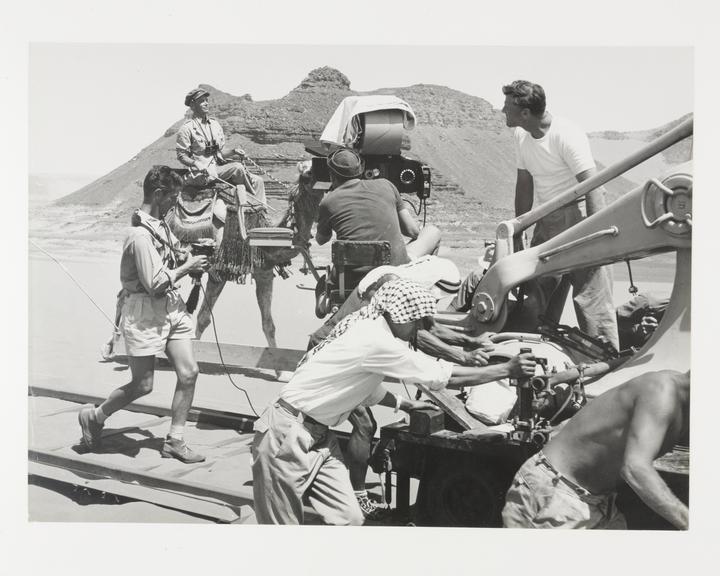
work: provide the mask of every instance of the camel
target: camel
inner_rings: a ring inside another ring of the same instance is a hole
[[[269,347],[277,347],[275,336],[275,326],[271,310],[274,275],[276,269],[282,276],[287,277],[284,268],[302,249],[307,250],[310,244],[312,224],[317,220],[319,206],[323,193],[312,190],[311,161],[298,162],[298,180],[288,194],[288,205],[276,226],[280,228],[290,228],[293,232],[292,247],[267,247],[251,249],[241,235],[237,237],[237,245],[230,247],[245,256],[243,271],[235,276],[239,282],[244,283],[246,273],[250,274],[256,285],[256,296],[261,315],[263,331]],[[211,322],[211,313],[227,281],[214,265],[209,274],[203,301],[197,316],[196,329],[196,338],[200,339],[201,335]],[[101,355],[106,360],[110,360],[115,354],[120,335],[119,326],[122,303],[122,298],[118,295],[116,311],[116,327],[108,341],[101,346]],[[270,225],[264,211],[249,210],[245,216],[245,227],[249,229],[256,227],[266,227]],[[221,250],[228,248],[221,243],[225,230],[215,225],[217,221],[213,220],[213,236]],[[254,260],[250,266],[250,259]]]
[[[288,198],[288,206],[275,226],[293,230],[293,246],[289,248],[284,247],[258,248],[261,263],[253,265],[250,273],[255,282],[256,297],[261,314],[262,328],[269,347],[277,347],[275,336],[275,325],[271,311],[271,307],[275,269],[279,268],[279,274],[284,275],[283,268],[296,256],[300,253],[300,247],[307,249],[311,238],[311,227],[317,219],[319,204],[323,193],[312,191],[311,162],[306,161],[298,163],[299,176],[296,184],[290,192]],[[227,281],[210,271],[205,292],[205,296],[197,316],[196,329],[196,337],[198,340],[211,321],[211,313]],[[251,224],[269,226],[266,219],[248,214],[246,218],[246,227],[251,229]],[[240,237],[237,242],[246,242]]]

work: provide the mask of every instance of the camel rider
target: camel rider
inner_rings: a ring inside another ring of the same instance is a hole
[[[191,171],[188,183],[200,186],[204,186],[218,178],[236,185],[243,185],[248,193],[248,200],[251,205],[256,204],[255,200],[265,204],[265,195],[264,182],[262,178],[248,172],[242,162],[245,156],[244,152],[239,148],[229,149],[224,148],[226,143],[223,130],[217,119],[208,115],[209,107],[209,92],[201,88],[195,88],[186,95],[184,102],[192,111],[192,115],[179,129],[176,139],[176,151],[178,160]],[[235,156],[238,161],[227,161],[226,158]]]

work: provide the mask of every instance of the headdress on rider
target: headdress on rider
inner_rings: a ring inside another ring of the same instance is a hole
[[[184,102],[185,106],[191,106],[193,102],[204,96],[209,96],[209,92],[201,88],[195,88],[188,93],[185,98]]]

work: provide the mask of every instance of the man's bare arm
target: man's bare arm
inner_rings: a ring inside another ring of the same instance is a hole
[[[659,382],[656,386],[636,399],[629,428],[622,468],[620,472],[621,476],[646,505],[679,529],[688,529],[688,509],[670,490],[653,465],[653,461],[659,456],[668,431],[678,411],[678,401],[673,387],[665,382]]]
[[[586,195],[586,201],[587,215],[589,216],[597,212],[606,207],[605,190],[602,186],[595,189]],[[591,168],[576,175],[577,182],[582,182],[595,175],[598,171],[594,168]]]
[[[401,209],[398,213],[400,228],[401,232],[404,236],[409,237],[414,240],[419,236],[420,229],[415,219],[408,209]]]
[[[420,350],[431,356],[443,359],[458,364],[469,366],[485,366],[488,362],[488,356],[484,351],[480,350],[466,351],[459,347],[448,342],[427,330],[420,330],[417,334],[417,345]]]
[[[531,210],[533,205],[534,193],[534,184],[532,175],[529,171],[522,169],[517,169],[517,175],[515,193],[515,215],[519,216]]]
[[[449,388],[457,388],[474,386],[498,380],[504,378],[518,378],[522,377],[529,378],[534,375],[536,362],[533,354],[522,354],[512,358],[504,363],[478,367],[453,366],[452,375],[446,387]]]
[[[493,333],[484,333],[479,336],[471,336],[455,330],[438,322],[433,321],[430,329],[431,333],[438,337],[444,342],[451,345],[461,346],[465,348],[477,348],[482,347],[486,349],[493,347],[492,343],[488,337]]]

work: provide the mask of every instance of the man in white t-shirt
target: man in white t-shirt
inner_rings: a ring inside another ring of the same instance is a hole
[[[596,170],[587,136],[582,130],[567,120],[552,116],[546,109],[545,93],[541,86],[524,80],[519,80],[503,87],[505,102],[502,110],[506,117],[507,126],[513,128],[517,160],[517,177],[515,195],[515,212],[517,216],[529,211],[535,205],[542,204],[594,175]],[[577,270],[562,277],[546,277],[540,279],[540,286],[548,306],[544,314],[551,319],[558,321],[565,302],[567,283],[572,284],[574,306],[580,329],[592,336],[605,338],[618,349],[617,322],[612,300],[612,279],[610,268],[600,267]],[[585,218],[579,204],[571,204],[551,213],[536,224],[532,242],[533,246],[543,243]],[[586,195],[587,216],[591,215],[605,207],[604,189],[598,188]]]
[[[430,405],[389,393],[381,384],[386,377],[394,377],[408,384],[421,383],[435,390],[450,387],[474,386],[506,377],[528,377],[534,375],[535,363],[532,354],[519,355],[505,363],[481,367],[461,367],[412,349],[407,345],[416,339],[417,332],[436,312],[435,298],[418,284],[405,280],[395,280],[383,284],[374,295],[369,305],[343,319],[323,341],[305,355],[289,382],[283,387],[277,400],[271,403],[255,424],[255,437],[252,445],[254,506],[257,520],[262,524],[299,524],[303,522],[303,496],[328,524],[347,525],[363,524],[364,517],[350,481],[336,437],[328,428],[343,423],[357,406],[381,405],[407,411]]]

